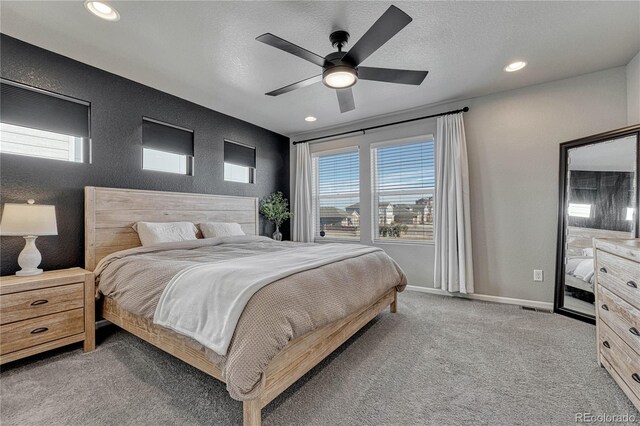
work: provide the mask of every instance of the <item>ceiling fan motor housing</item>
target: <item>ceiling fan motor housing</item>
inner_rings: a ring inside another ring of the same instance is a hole
[[[347,31],[339,30],[340,31],[335,31],[330,34],[330,41],[333,47],[338,48],[340,52],[346,43],[347,44],[350,36]]]

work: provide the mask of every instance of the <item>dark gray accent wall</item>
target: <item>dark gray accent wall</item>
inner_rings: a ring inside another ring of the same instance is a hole
[[[274,191],[282,191],[289,199],[289,153],[288,138],[265,129],[71,59],[40,48],[2,34],[0,38],[1,77],[90,102],[91,110],[92,164],[76,163],[0,153],[0,203],[24,202],[31,197],[41,204],[54,204],[57,210],[58,236],[38,237],[37,244],[43,256],[41,267],[47,270],[84,265],[84,199],[83,186],[95,186],[263,197]],[[195,176],[187,176],[142,170],[142,116],[152,118],[194,130],[195,154]],[[223,178],[224,138],[256,147],[257,167],[257,180],[255,184],[225,182]],[[18,269],[17,258],[24,245],[21,237],[1,237],[1,275],[13,274]],[[273,232],[271,225],[261,220],[261,233],[268,236]],[[289,232],[286,225],[281,232]]]

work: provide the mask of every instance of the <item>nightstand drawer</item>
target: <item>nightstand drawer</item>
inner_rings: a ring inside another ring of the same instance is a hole
[[[80,308],[72,310],[44,316],[32,319],[12,323],[0,326],[0,354],[5,354],[69,336],[82,333],[84,332],[84,309]]]
[[[640,268],[639,264],[630,260],[599,250],[597,252],[598,267],[597,274],[598,282],[629,303],[640,309]]]
[[[0,297],[0,324],[6,324],[27,319],[35,318],[41,316],[83,307],[84,303],[84,283],[73,284],[8,294],[4,295]]]

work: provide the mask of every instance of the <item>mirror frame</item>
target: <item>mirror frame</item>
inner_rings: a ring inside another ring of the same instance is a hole
[[[560,144],[559,177],[559,191],[558,214],[556,265],[556,275],[554,305],[554,312],[576,319],[595,324],[595,315],[590,315],[564,307],[565,288],[564,283],[564,271],[565,267],[564,256],[564,249],[566,241],[566,218],[567,170],[567,162],[570,149],[634,135],[636,136],[636,189],[635,210],[636,214],[635,223],[635,238],[639,238],[640,226],[640,213],[639,209],[640,191],[639,167],[640,163],[640,124],[631,126],[594,135],[566,142]]]

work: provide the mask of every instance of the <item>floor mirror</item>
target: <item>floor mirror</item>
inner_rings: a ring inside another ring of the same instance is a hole
[[[556,287],[554,307],[555,312],[589,322],[595,323],[593,238],[637,238],[639,233],[638,206],[638,177],[640,125],[621,129],[560,144],[560,172]]]

